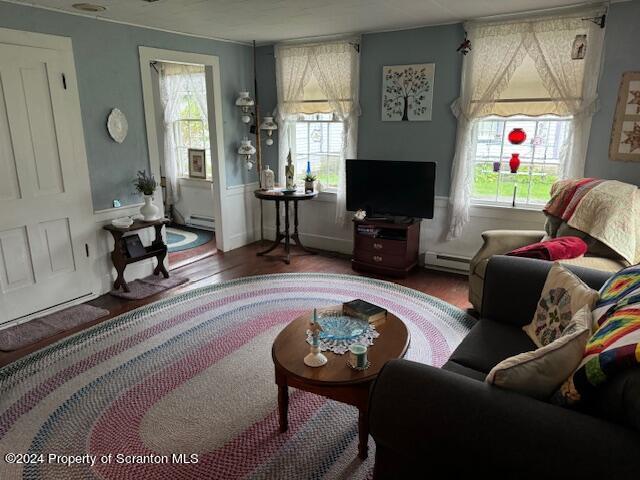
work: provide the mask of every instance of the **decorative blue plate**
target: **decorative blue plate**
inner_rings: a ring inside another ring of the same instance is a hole
[[[350,340],[355,339],[363,335],[369,325],[367,321],[344,315],[338,314],[330,314],[317,319],[323,330],[319,335],[320,340]]]

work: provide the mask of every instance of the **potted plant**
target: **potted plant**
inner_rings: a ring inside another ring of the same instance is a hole
[[[313,192],[315,188],[315,184],[317,177],[317,176],[310,173],[307,173],[304,178],[305,184],[305,193],[309,193]]]
[[[150,221],[158,219],[159,208],[152,203],[153,199],[153,194],[157,187],[157,183],[153,175],[147,175],[146,170],[136,172],[138,173],[134,183],[136,190],[143,195],[145,204],[141,207],[140,212],[143,216],[145,221]]]

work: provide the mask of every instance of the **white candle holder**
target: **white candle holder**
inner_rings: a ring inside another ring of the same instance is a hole
[[[326,356],[322,354],[319,344],[319,335],[323,328],[317,323],[317,310],[314,308],[313,317],[311,324],[312,343],[309,354],[305,356],[304,361],[305,365],[312,367],[319,367],[325,365],[328,360]]]
[[[304,357],[304,362],[306,366],[313,367],[318,367],[322,366],[326,364],[328,360],[326,356],[322,354],[319,347],[312,346],[309,354]]]

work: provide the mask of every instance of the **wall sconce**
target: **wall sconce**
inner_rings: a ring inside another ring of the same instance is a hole
[[[274,120],[272,116],[265,116],[263,121],[261,125],[260,124],[260,129],[266,131],[268,136],[265,142],[268,146],[273,145],[274,141],[272,137],[274,131],[278,129],[278,127]]]
[[[256,152],[256,148],[252,145],[250,140],[245,136],[238,149],[238,154],[245,157],[246,164],[247,170],[251,170],[253,166],[253,162],[251,158]]]
[[[236,106],[240,107],[243,114],[241,117],[241,121],[247,124],[251,122],[252,116],[251,117],[252,111],[251,113],[252,108],[255,104],[248,91],[240,91],[238,97],[235,102]]]

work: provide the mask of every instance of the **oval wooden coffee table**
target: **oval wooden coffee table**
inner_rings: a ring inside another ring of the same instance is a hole
[[[278,400],[280,431],[285,432],[288,428],[288,386],[319,395],[357,407],[359,411],[358,425],[359,431],[359,455],[363,460],[368,456],[368,427],[367,420],[369,389],[384,364],[389,360],[403,357],[409,345],[410,336],[406,326],[399,318],[389,313],[384,321],[375,325],[380,335],[369,348],[368,355],[370,366],[367,370],[357,371],[347,366],[348,353],[340,355],[329,352],[323,352],[329,360],[323,367],[312,368],[305,365],[303,359],[309,352],[310,345],[306,341],[306,332],[310,324],[312,313],[307,313],[293,321],[281,331],[275,340],[272,349],[272,356],[275,367],[275,378],[278,389]],[[340,305],[322,310],[332,310],[341,309]]]

